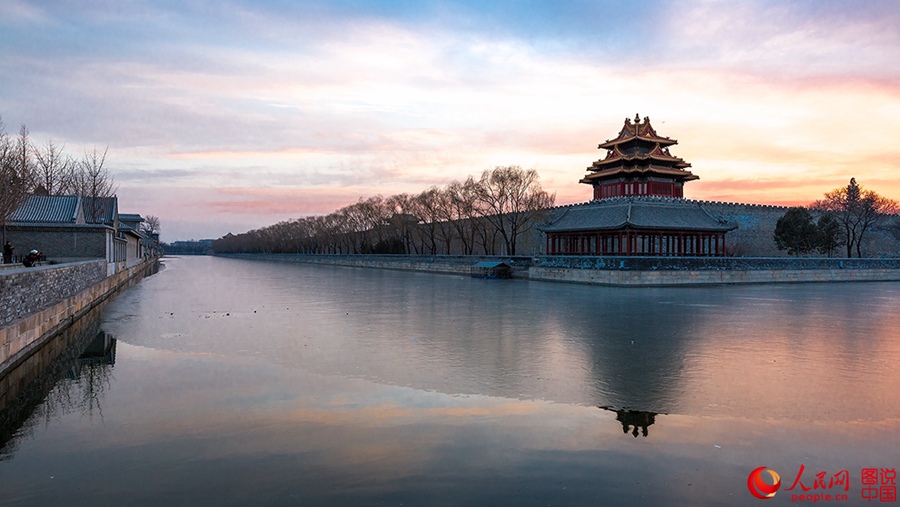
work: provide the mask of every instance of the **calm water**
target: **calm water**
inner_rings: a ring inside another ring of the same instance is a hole
[[[167,259],[165,269],[121,295],[102,312],[99,337],[78,360],[71,359],[39,390],[22,417],[0,430],[0,505],[760,505],[747,489],[747,474],[761,465],[779,472],[787,489],[804,465],[801,482],[811,488],[817,472],[850,472],[849,505],[861,505],[861,468],[900,468],[900,283],[647,289],[624,289],[200,257]],[[767,505],[790,504],[790,491],[780,491]]]

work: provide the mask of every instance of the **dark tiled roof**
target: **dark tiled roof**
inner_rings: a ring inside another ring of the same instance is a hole
[[[607,200],[587,205],[568,208],[556,221],[542,228],[548,232],[603,230],[612,230],[624,228],[711,231],[728,231],[737,227],[716,219],[703,210],[699,204],[688,201],[673,199],[662,201],[634,198]]]
[[[8,220],[9,222],[34,223],[76,223],[78,215],[79,196],[53,196],[31,195],[26,202],[12,213]]]
[[[143,217],[138,214],[121,214],[121,212],[118,216],[119,220],[119,231],[139,231],[140,225],[143,221]]]
[[[84,216],[87,223],[103,224],[105,225],[114,226],[117,213],[117,197],[99,197],[95,198],[89,197],[82,197],[82,201]]]

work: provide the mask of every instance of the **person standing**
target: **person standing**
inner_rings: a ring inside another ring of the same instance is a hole
[[[12,263],[12,259],[13,253],[14,248],[8,240],[3,247],[3,260],[4,264],[8,264]]]

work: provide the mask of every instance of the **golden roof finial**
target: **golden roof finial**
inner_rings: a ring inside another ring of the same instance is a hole
[[[635,124],[640,124],[640,119],[639,114],[636,113],[634,121]]]

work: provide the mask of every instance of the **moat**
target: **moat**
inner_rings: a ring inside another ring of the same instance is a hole
[[[790,504],[791,487],[802,465],[801,483],[812,488],[818,472],[849,471],[848,506],[862,503],[861,469],[900,466],[900,337],[900,286],[899,282],[627,289],[518,280],[480,280],[463,276],[207,257],[166,258],[164,269],[120,295],[105,308],[78,351],[30,396],[34,399],[20,420],[3,419],[0,437],[0,505],[759,505],[746,486],[750,472],[763,465],[781,474],[782,487],[770,504]]]

